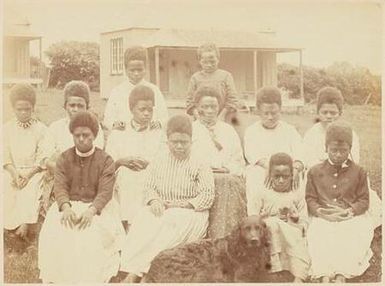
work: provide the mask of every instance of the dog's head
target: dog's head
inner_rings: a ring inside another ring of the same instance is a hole
[[[269,247],[270,237],[266,224],[264,221],[264,216],[257,215],[253,215],[245,218],[240,222],[238,227],[234,230],[230,236],[233,243],[242,248],[246,250],[246,249],[266,247]]]
[[[269,235],[266,224],[263,216],[256,215],[252,215],[243,219],[240,224],[239,228],[241,241],[248,247],[255,248],[263,247],[264,246],[268,246],[269,238],[268,240]]]

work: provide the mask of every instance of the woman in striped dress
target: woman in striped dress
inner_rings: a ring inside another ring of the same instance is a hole
[[[122,251],[121,271],[129,273],[124,281],[129,283],[136,282],[148,271],[153,258],[163,250],[174,247],[180,244],[192,242],[204,237],[208,226],[208,211],[214,201],[214,179],[210,167],[190,155],[192,131],[192,126],[188,117],[178,114],[169,120],[167,128],[167,136],[168,150],[160,155],[157,159],[150,163],[148,178],[145,187],[145,206],[134,218]]]

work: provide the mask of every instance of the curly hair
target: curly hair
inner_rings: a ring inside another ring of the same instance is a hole
[[[10,91],[9,95],[12,106],[15,106],[16,102],[21,100],[30,102],[34,107],[36,103],[36,95],[35,91],[32,86],[28,84],[21,83],[13,86],[10,90]]]
[[[198,47],[197,52],[197,56],[199,61],[201,59],[202,53],[207,52],[215,52],[218,59],[220,58],[220,52],[217,46],[213,43],[205,43]]]

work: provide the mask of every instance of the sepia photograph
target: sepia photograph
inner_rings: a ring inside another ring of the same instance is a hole
[[[2,0],[1,96],[2,192],[2,282],[8,284],[206,283],[315,284],[342,283],[382,285],[383,250],[382,225],[382,110],[385,10],[383,1],[311,0]]]

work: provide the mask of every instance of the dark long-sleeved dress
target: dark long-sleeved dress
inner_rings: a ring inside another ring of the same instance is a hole
[[[91,282],[96,283],[108,282],[110,278],[116,274],[119,268],[119,253],[120,247],[119,242],[124,232],[120,220],[117,206],[113,198],[113,185],[115,180],[114,175],[115,170],[113,160],[107,153],[96,147],[94,153],[87,157],[80,157],[74,147],[62,153],[57,162],[55,174],[54,190],[56,201],[58,207],[51,207],[48,212],[40,234],[39,243],[39,261],[40,277],[44,282],[65,283]],[[91,226],[79,231],[77,221],[73,229],[64,226],[61,220],[63,215],[62,208],[65,203],[70,204],[78,219],[92,206],[96,207],[97,213],[92,219]]]

